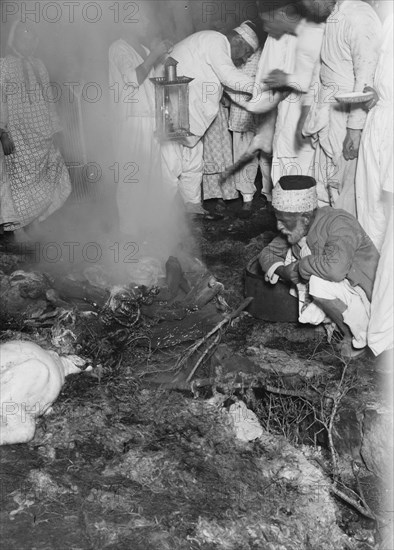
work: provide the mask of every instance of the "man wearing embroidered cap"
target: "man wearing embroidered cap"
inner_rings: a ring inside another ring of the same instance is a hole
[[[374,245],[356,219],[344,210],[329,207],[317,208],[316,182],[313,178],[306,176],[283,176],[273,190],[272,203],[277,220],[277,227],[281,234],[272,241],[261,253],[259,259],[266,281],[275,284],[281,279],[296,288],[300,304],[300,322],[314,324],[333,321],[344,335],[340,348],[344,357],[355,357],[366,345],[367,330],[370,316],[370,301],[379,255]]]
[[[203,171],[203,147],[201,139],[218,114],[220,102],[224,89],[240,92],[238,96],[251,96],[254,86],[254,79],[238,69],[259,47],[259,39],[252,23],[245,22],[226,35],[210,30],[200,31],[186,38],[174,46],[172,57],[178,62],[177,69],[178,74],[194,78],[189,86],[189,108],[190,130],[193,135],[185,143],[167,142],[162,146],[163,174],[169,186],[179,190],[188,212],[192,214],[205,215],[201,203],[201,186]]]

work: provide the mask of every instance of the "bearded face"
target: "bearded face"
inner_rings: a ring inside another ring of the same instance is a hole
[[[234,32],[234,36],[230,38],[231,56],[232,60],[235,66],[239,67],[246,63],[248,59],[253,53],[253,48],[240,36],[235,33]]]
[[[296,244],[307,234],[309,227],[309,217],[302,213],[296,213],[282,212],[275,210],[275,213],[277,221],[277,227],[281,234],[286,237],[289,244],[292,245]]]

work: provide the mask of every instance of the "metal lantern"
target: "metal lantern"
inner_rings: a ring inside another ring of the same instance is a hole
[[[191,136],[189,122],[189,93],[188,84],[194,79],[183,76],[177,76],[177,71],[176,66],[178,62],[170,56],[164,64],[165,70],[165,76],[149,79],[154,83],[155,87],[156,119],[156,136],[161,140],[179,140]]]

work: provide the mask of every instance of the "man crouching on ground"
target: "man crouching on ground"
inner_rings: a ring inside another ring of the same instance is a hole
[[[350,358],[360,354],[366,346],[367,329],[370,315],[370,301],[379,255],[376,248],[355,217],[343,210],[327,207],[317,208],[316,182],[311,176],[283,176],[273,190],[272,204],[277,220],[277,227],[281,234],[262,250],[259,259],[260,264],[265,274],[265,280],[275,285],[280,278],[297,290],[300,306],[299,322],[317,324],[324,322],[334,322],[343,334],[340,350],[342,356]]]

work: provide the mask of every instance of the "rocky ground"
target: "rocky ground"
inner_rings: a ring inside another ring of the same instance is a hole
[[[87,375],[69,376],[51,414],[40,419],[34,440],[27,444],[0,447],[1,477],[1,532],[4,548],[26,550],[72,549],[183,550],[304,550],[375,549],[390,550],[386,497],[389,489],[384,479],[385,454],[376,452],[390,427],[389,408],[379,374],[379,364],[369,355],[346,364],[321,332],[308,330],[293,324],[267,323],[243,313],[222,333],[220,345],[196,373],[195,379],[208,379],[221,368],[227,381],[221,385],[204,384],[199,388],[169,389],[169,383],[150,384],[142,374],[156,369],[173,372],[174,366],[191,342],[148,354],[125,351],[116,366],[93,377]],[[249,219],[239,218],[239,203],[229,204],[223,220],[194,222],[193,235],[201,250],[201,258],[225,288],[224,297],[232,311],[243,301],[245,264],[261,250],[263,231],[274,231],[273,214],[259,198]],[[227,411],[241,399],[256,415],[262,427],[260,438],[249,442],[236,438],[238,419]],[[18,258],[2,243],[1,268],[6,274],[20,267]],[[330,414],[322,413],[327,395],[338,406],[332,427]],[[21,324],[2,328],[19,331],[22,337],[39,338]],[[333,493],[333,479],[337,493],[348,498],[350,505]],[[339,453],[332,456],[330,437]],[[354,503],[367,514],[357,513]],[[14,333],[2,331],[3,339]]]

